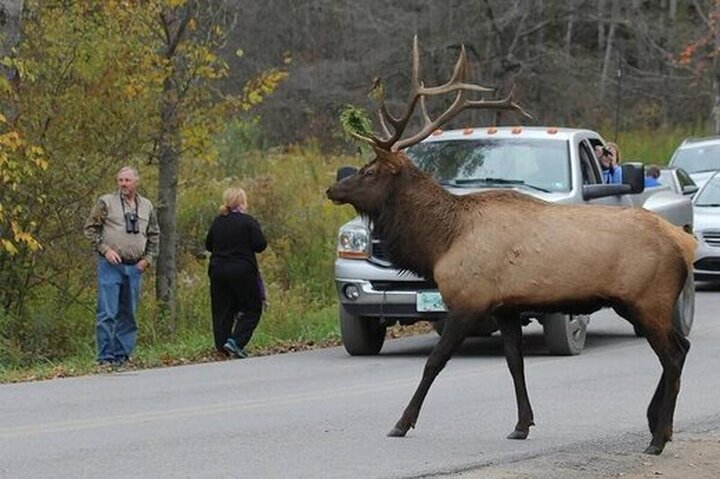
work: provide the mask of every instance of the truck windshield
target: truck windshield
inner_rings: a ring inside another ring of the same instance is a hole
[[[424,142],[413,146],[407,150],[407,154],[417,166],[430,174],[440,183],[460,187],[523,185],[532,189],[551,192],[566,192],[571,189],[569,151],[568,143],[564,140],[502,139],[453,140]]]

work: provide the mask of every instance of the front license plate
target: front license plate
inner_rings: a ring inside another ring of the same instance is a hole
[[[418,312],[443,312],[447,311],[447,308],[443,301],[442,297],[438,291],[427,291],[425,292],[418,292],[416,296],[416,307]]]

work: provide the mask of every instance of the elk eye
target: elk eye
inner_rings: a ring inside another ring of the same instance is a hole
[[[374,177],[375,173],[374,170],[368,170],[365,172],[365,176],[368,177]]]

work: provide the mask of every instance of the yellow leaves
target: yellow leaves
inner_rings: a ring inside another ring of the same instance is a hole
[[[0,135],[0,146],[6,147],[13,151],[17,151],[22,144],[18,132],[13,130],[6,133]]]
[[[39,168],[44,171],[46,171],[49,165],[49,163],[46,159],[38,157],[34,161],[35,165]]]
[[[28,144],[17,130],[10,130],[0,135],[0,190],[0,232],[1,238],[0,249],[11,255],[18,254],[22,245],[32,251],[40,249],[41,245],[31,232],[21,226],[25,214],[24,201],[33,195],[23,190],[24,183],[41,171],[46,171],[49,165],[42,148],[38,146]],[[29,228],[35,228],[34,224],[30,221]]]
[[[19,252],[17,248],[14,243],[7,239],[2,238],[0,240],[2,244],[4,250],[12,256],[13,256]]]
[[[23,244],[32,252],[42,249],[42,245],[28,232],[23,230],[16,222],[12,221],[11,224],[11,229],[12,235],[8,238],[0,238],[0,243],[4,251],[12,256],[18,254],[20,245]],[[0,220],[2,220],[3,216],[0,216]]]
[[[275,68],[265,72],[256,78],[248,82],[243,89],[243,97],[240,104],[240,108],[244,110],[248,110],[263,101],[265,97],[273,93],[281,82],[288,76],[287,72]]]
[[[11,226],[16,244],[17,243],[25,243],[31,251],[36,251],[42,248],[41,247],[40,243],[29,233],[23,230],[14,220],[11,224]]]

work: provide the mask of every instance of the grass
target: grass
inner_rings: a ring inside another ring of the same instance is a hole
[[[297,326],[298,335],[283,327],[280,332],[275,324],[262,320],[247,350],[251,356],[260,356],[312,349],[322,347],[336,346],[340,344],[339,329],[337,319],[336,308],[333,306],[298,317],[306,322]],[[150,345],[139,345],[130,363],[117,370],[134,370],[229,360],[226,356],[214,350],[212,335],[208,328],[208,333],[191,333],[179,335],[169,342],[160,342]],[[107,368],[96,366],[93,349],[89,349],[77,355],[57,360],[43,360],[27,365],[0,365],[0,384],[71,377],[107,372]]]

